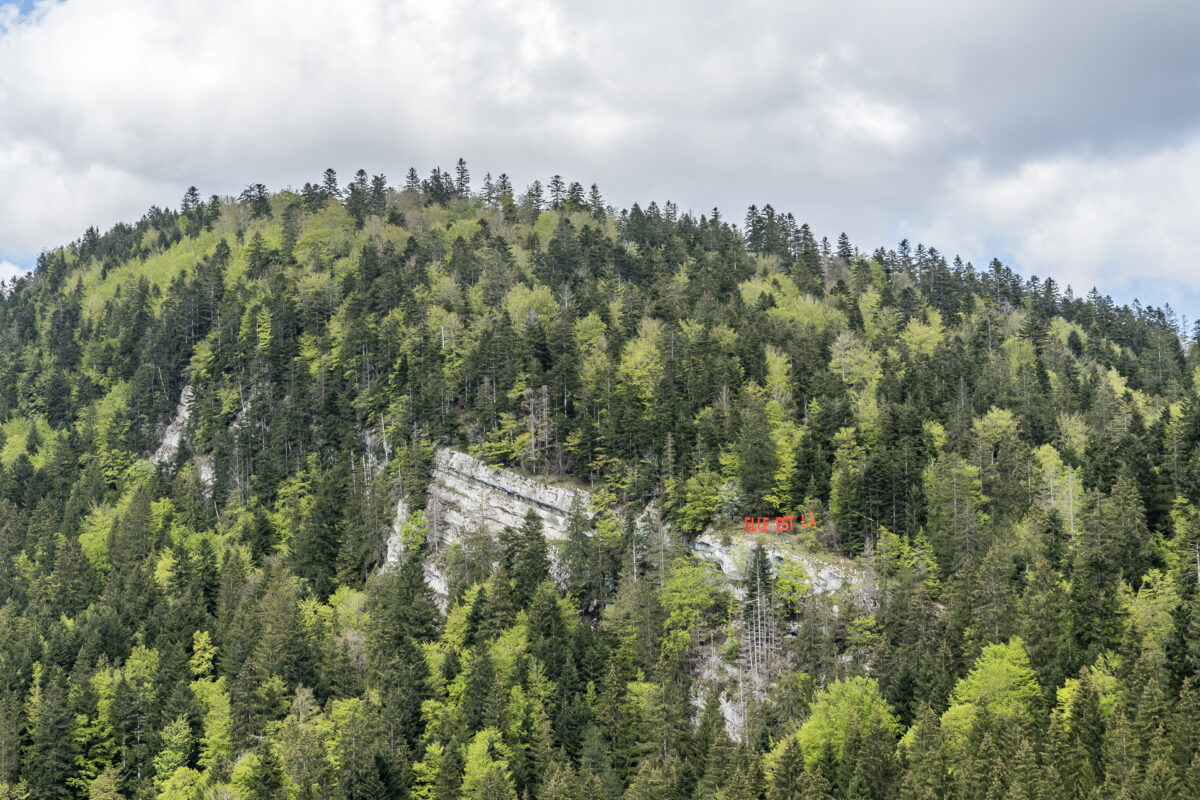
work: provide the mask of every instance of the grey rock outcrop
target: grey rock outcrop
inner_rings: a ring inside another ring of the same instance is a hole
[[[448,590],[443,565],[446,549],[466,531],[481,528],[495,536],[506,527],[519,528],[530,508],[543,519],[545,538],[551,542],[565,538],[568,517],[573,504],[579,502],[585,510],[590,509],[591,493],[581,489],[551,485],[507,469],[490,467],[481,460],[448,448],[439,448],[435,454],[425,514],[429,528],[426,578],[435,592],[444,597]],[[868,607],[874,606],[869,575],[854,565],[823,559],[798,548],[767,545],[768,555],[777,566],[787,560],[803,564],[813,593],[833,593],[846,586]],[[726,541],[710,533],[703,533],[690,542],[690,549],[699,557],[716,563],[737,594],[741,591],[737,584],[753,543],[738,536]],[[387,562],[396,562],[403,552],[400,532],[410,513],[403,497],[397,503],[395,520],[387,544]],[[642,528],[658,523],[656,507],[650,506],[635,521]]]
[[[507,469],[490,467],[480,460],[447,447],[436,450],[425,514],[429,528],[428,541],[429,556],[425,565],[426,581],[442,599],[448,594],[448,588],[443,563],[447,548],[466,531],[481,527],[495,537],[506,527],[519,528],[531,508],[542,518],[545,538],[551,542],[565,537],[568,516],[574,503],[579,502],[585,510],[590,508],[591,494],[585,490],[549,485]],[[387,542],[387,563],[398,561],[403,552],[401,530],[411,511],[402,497],[398,502],[392,531]]]
[[[184,445],[184,438],[189,423],[194,396],[193,387],[189,384],[183,387],[174,416],[163,432],[159,445],[150,458],[153,465],[169,465],[175,460],[180,447]],[[211,497],[215,474],[212,453],[198,453],[193,455],[193,462],[208,496]]]
[[[192,386],[188,383],[183,389],[173,418],[164,432],[159,446],[151,458],[154,464],[168,464],[173,461],[177,453],[190,418],[191,403],[193,396]]]
[[[401,497],[397,502],[392,529],[386,543],[386,563],[392,563],[398,561],[403,553],[403,547],[401,532],[404,523],[408,521],[410,512],[409,507],[405,499]]]
[[[800,564],[804,567],[812,592],[819,594],[833,593],[845,586],[851,588],[868,605],[873,605],[874,597],[864,595],[870,584],[869,577],[860,568],[847,564],[838,564],[792,547],[781,547],[768,544],[765,548],[768,556],[776,567],[787,561]],[[699,557],[715,563],[726,577],[736,583],[742,576],[742,571],[748,560],[753,542],[737,537],[726,542],[711,533],[706,532],[699,535],[690,544],[691,550]],[[735,594],[742,591],[734,585]]]
[[[587,491],[561,486],[552,486],[509,470],[490,467],[480,460],[447,448],[436,451],[426,515],[431,528],[432,539],[438,542],[452,542],[463,531],[480,525],[494,534],[506,527],[519,527],[530,508],[542,518],[546,538],[552,541],[563,538],[572,504],[578,500],[584,509],[590,508],[591,496]]]

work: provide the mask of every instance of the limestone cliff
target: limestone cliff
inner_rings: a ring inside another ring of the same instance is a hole
[[[444,599],[448,589],[442,565],[446,549],[466,531],[480,526],[495,536],[506,527],[519,528],[530,508],[542,518],[546,538],[552,542],[565,536],[568,515],[574,502],[579,502],[586,513],[590,507],[591,495],[586,490],[550,485],[510,470],[490,467],[480,460],[448,448],[441,448],[436,451],[427,498],[426,517],[429,527],[428,545],[430,553],[425,566],[426,579],[438,595]],[[393,529],[387,543],[387,562],[395,562],[402,554],[400,531],[409,514],[408,506],[403,497],[398,501]]]
[[[480,460],[447,448],[436,451],[426,515],[431,527],[432,540],[436,542],[453,541],[459,533],[474,526],[481,526],[496,534],[506,526],[519,527],[530,508],[542,517],[546,538],[551,541],[563,538],[572,504],[578,501],[586,511],[590,507],[591,497],[587,491],[560,486],[552,486],[509,470],[490,467]]]
[[[864,570],[843,559],[822,558],[797,546],[766,543],[765,548],[768,556],[776,567],[786,561],[798,562],[804,567],[812,592],[819,594],[833,593],[844,587],[850,589],[864,607],[874,607],[874,596],[870,575]],[[735,583],[741,578],[742,569],[748,562],[753,542],[736,536],[726,540],[706,531],[691,541],[690,549],[699,557],[717,564],[723,573]]]
[[[426,580],[435,593],[437,601],[445,611],[448,589],[444,566],[447,548],[466,531],[480,527],[495,535],[506,526],[519,527],[530,508],[542,518],[546,538],[551,541],[564,539],[568,517],[574,502],[590,510],[591,494],[585,490],[551,485],[506,469],[490,467],[480,460],[447,448],[436,450],[426,504],[429,553],[424,565]],[[766,544],[769,557],[777,565],[787,560],[803,563],[813,593],[828,594],[849,589],[863,608],[874,607],[874,597],[869,573],[843,560],[819,557],[792,541]],[[724,637],[717,631],[696,649],[694,667],[700,685],[719,685],[719,699],[728,732],[736,738],[742,737],[748,693],[740,664],[725,663],[715,643]],[[691,541],[689,547],[696,556],[715,563],[725,576],[733,593],[741,595],[740,577],[754,543],[738,534],[725,538],[706,531]],[[398,501],[393,529],[387,543],[387,563],[401,559],[403,548],[400,532],[411,511],[403,496]],[[642,528],[656,523],[658,508],[651,505],[637,517],[636,524]],[[699,691],[693,699],[697,715],[704,699]],[[561,580],[557,564],[552,562],[552,572]]]
[[[173,461],[182,442],[183,435],[189,421],[193,392],[192,386],[188,384],[183,389],[173,419],[163,432],[159,446],[151,458],[154,464],[168,464]]]
[[[191,416],[191,408],[194,397],[193,387],[189,384],[184,386],[172,420],[163,431],[158,448],[151,456],[151,463],[156,466],[169,465],[174,461],[179,450],[185,443],[184,439]],[[212,455],[208,453],[195,454],[194,460],[202,482],[210,497],[214,479],[214,472]]]
[[[426,517],[430,528],[428,541],[430,553],[426,566],[426,578],[438,594],[444,597],[447,589],[442,563],[447,548],[465,531],[479,526],[496,535],[506,526],[518,528],[531,508],[542,518],[546,537],[551,542],[565,537],[568,516],[573,503],[579,502],[585,510],[590,509],[591,494],[585,490],[553,485],[506,469],[490,467],[481,460],[448,448],[436,450],[428,494]],[[797,547],[768,546],[768,554],[777,565],[786,559],[804,564],[813,592],[830,593],[848,585],[858,594],[868,593],[869,576],[849,564],[820,558]],[[738,591],[736,584],[749,553],[750,544],[739,536],[725,542],[709,532],[694,538],[689,546],[697,556],[715,562]],[[402,498],[398,501],[393,529],[387,544],[387,562],[395,562],[403,551],[399,532],[409,513],[408,504]],[[648,512],[642,512],[638,524],[644,524]],[[860,596],[869,606],[873,598]]]

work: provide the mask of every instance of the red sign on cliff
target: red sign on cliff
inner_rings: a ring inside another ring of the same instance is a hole
[[[774,517],[772,528],[772,517],[752,517],[748,516],[744,518],[744,532],[767,532],[773,530],[777,532],[791,532],[795,526],[795,515]],[[815,516],[811,509],[800,515],[800,528],[816,527]]]

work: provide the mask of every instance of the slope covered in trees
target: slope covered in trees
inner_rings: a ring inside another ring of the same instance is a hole
[[[616,212],[597,191],[556,178],[517,194],[503,174],[475,191],[462,161],[455,173],[409,174],[401,189],[361,171],[343,188],[332,170],[296,193],[252,185],[237,199],[198,196],[47,253],[0,301],[0,798],[417,798],[421,800],[748,798],[1168,798],[1200,795],[1200,431],[1196,378],[1200,347],[1168,308],[1118,306],[1094,291],[1084,298],[994,262],[982,271],[923,246],[859,252],[844,235],[833,245],[772,207],[751,208],[742,225],[657,204]],[[466,535],[447,556],[451,605],[440,615],[423,580],[425,490],[434,447],[444,443],[529,474],[586,481],[594,495],[551,554],[536,518],[498,538]],[[683,545],[706,528],[736,536],[746,515],[797,515],[813,508],[819,526],[790,534],[818,552],[859,560],[875,574],[876,605],[814,595],[796,569],[777,568],[760,546],[733,587]],[[400,487],[411,511],[400,564],[380,569]],[[186,386],[192,402],[179,448],[158,448]],[[660,510],[664,525],[634,525],[647,503]],[[563,583],[546,581],[552,556],[563,567]]]

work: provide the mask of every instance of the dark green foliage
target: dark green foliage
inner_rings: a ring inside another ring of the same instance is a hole
[[[770,505],[765,499],[773,484],[778,462],[762,399],[749,392],[741,413],[741,428],[738,445],[738,452],[741,463],[741,485],[746,512],[753,514],[762,514],[770,511]]]
[[[280,762],[272,747],[269,744],[259,748],[256,752],[257,760],[251,772],[247,787],[253,800],[283,800],[287,795],[285,788],[283,772]]]
[[[333,589],[338,555],[341,549],[344,532],[343,515],[348,497],[348,468],[344,459],[339,459],[332,465],[322,470],[317,477],[311,510],[297,534],[294,548],[297,572],[309,582],[315,594],[322,597],[327,596]]]
[[[547,544],[543,534],[543,521],[536,511],[529,509],[506,557],[511,563],[513,588],[512,592],[513,602],[518,608],[526,606],[532,598],[537,588],[549,575],[549,560]]]
[[[770,203],[752,207],[738,231],[716,210],[696,218],[669,201],[608,210],[598,188],[557,176],[516,195],[505,173],[473,192],[465,159],[451,171],[409,172],[401,191],[361,169],[343,186],[332,169],[294,193],[251,183],[234,202],[186,190],[178,212],[162,209],[48,252],[0,300],[0,796],[129,798],[183,792],[272,797],[621,800],[1184,797],[1200,794],[1200,401],[1192,382],[1200,340],[1182,338],[1170,308],[1119,307],[1096,291],[1085,297],[993,261],[984,271],[910,241],[868,254],[840,234],[834,244]],[[537,507],[514,530],[447,533],[452,512],[429,489],[441,446],[473,451],[541,482],[572,482],[592,488],[592,507]],[[1020,636],[1021,709],[963,694],[1003,692],[1005,676],[981,655]],[[735,583],[687,552],[687,538],[712,526],[704,545],[748,554]],[[867,674],[881,699],[827,722],[832,688]],[[742,537],[742,519],[808,512],[814,527]],[[400,556],[385,566],[400,499],[410,515]],[[795,546],[814,552],[803,573],[786,559]],[[436,598],[425,579],[442,571],[449,590]],[[842,589],[827,592],[830,570],[854,576]],[[185,264],[176,274],[157,276],[145,263]]]
[[[23,774],[33,796],[51,798],[73,798],[69,785],[75,769],[71,711],[67,703],[65,680],[59,670],[52,668],[44,672],[32,696],[28,713],[28,744],[25,749]]]

